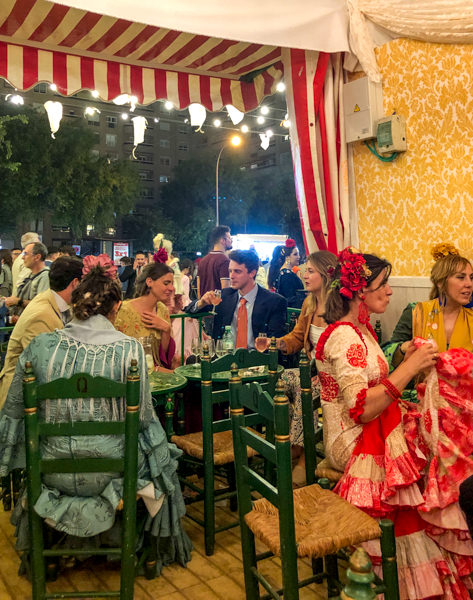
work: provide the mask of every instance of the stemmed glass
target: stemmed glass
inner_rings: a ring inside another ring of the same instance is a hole
[[[216,354],[218,358],[222,357],[222,356],[226,355],[227,351],[224,346],[224,342],[223,339],[218,339],[216,342]]]
[[[196,357],[196,361],[193,366],[194,368],[199,367],[199,357],[201,353],[201,341],[199,337],[193,337],[191,341],[191,350],[192,354]]]
[[[213,296],[211,300],[211,305],[212,303],[213,307],[211,311],[209,311],[209,314],[215,315],[216,314],[215,307],[216,306],[221,303],[222,299],[221,298],[221,290],[216,288],[213,292]]]
[[[255,340],[255,347],[258,351],[262,353],[263,352],[268,348],[268,341],[267,334],[265,333],[259,333],[256,339]]]

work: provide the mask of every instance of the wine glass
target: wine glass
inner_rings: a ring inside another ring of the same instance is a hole
[[[191,350],[193,355],[196,356],[196,361],[193,366],[195,367],[199,367],[198,361],[200,353],[201,353],[201,341],[199,337],[193,337],[191,341]]]
[[[267,334],[263,332],[258,334],[257,338],[255,340],[255,347],[258,351],[262,353],[263,352],[267,349],[268,345],[268,341]]]
[[[215,342],[211,337],[203,342],[204,343],[208,346],[208,350],[210,358],[212,359],[215,355]]]
[[[219,358],[225,355],[227,352],[224,346],[224,342],[223,339],[219,339],[216,341],[215,348],[217,357]]]
[[[211,305],[212,303],[213,307],[209,314],[215,315],[216,314],[215,307],[216,306],[221,303],[222,300],[221,295],[221,290],[216,288],[213,292],[213,296],[211,300]]]

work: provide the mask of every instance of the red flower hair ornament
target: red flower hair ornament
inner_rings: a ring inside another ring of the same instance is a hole
[[[331,288],[339,288],[339,293],[344,297],[350,300],[354,298],[355,294],[368,284],[366,278],[371,275],[371,271],[367,266],[364,258],[358,250],[352,247],[347,247],[338,254],[338,261],[340,265],[340,278],[332,281]]]
[[[94,269],[99,268],[102,273],[107,277],[111,279],[115,279],[117,274],[117,268],[110,257],[106,254],[101,254],[97,256],[90,255],[86,256],[83,261],[83,267],[82,272],[83,276],[85,276],[92,272]]]
[[[285,246],[287,249],[291,249],[296,247],[296,243],[294,239],[290,238],[287,238],[285,241]]]
[[[165,264],[166,263],[168,259],[168,255],[167,251],[163,248],[160,248],[154,253],[153,258],[154,262],[161,263]]]

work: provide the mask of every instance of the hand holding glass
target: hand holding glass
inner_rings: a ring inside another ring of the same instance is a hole
[[[222,302],[221,294],[221,290],[219,289],[215,289],[210,299],[211,303],[213,306],[212,311],[209,312],[209,314],[213,314],[214,315],[216,314],[215,307],[216,306]]]
[[[271,340],[268,338],[266,333],[259,333],[257,338],[255,340],[255,347],[259,352],[263,352],[269,348]]]

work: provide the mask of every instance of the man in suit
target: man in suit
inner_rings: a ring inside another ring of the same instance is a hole
[[[259,266],[259,259],[255,251],[245,250],[235,250],[229,254],[229,264],[230,288],[223,289],[221,293],[221,302],[215,307],[216,313],[214,319],[212,337],[216,339],[222,336],[225,326],[231,325],[236,347],[255,348],[255,340],[259,333],[266,333],[268,337],[282,337],[285,333],[287,302],[282,296],[268,291],[254,282]],[[209,291],[198,300],[186,307],[186,312],[194,313],[209,309],[215,297],[214,291]]]
[[[72,292],[78,285],[82,276],[82,263],[81,259],[63,256],[53,262],[49,271],[50,289],[39,294],[30,302],[21,315],[12,332],[8,344],[4,367],[0,373],[0,408],[3,406],[13,377],[19,356],[29,344],[33,338],[42,333],[51,332],[57,329],[62,329],[70,319],[70,307]]]

